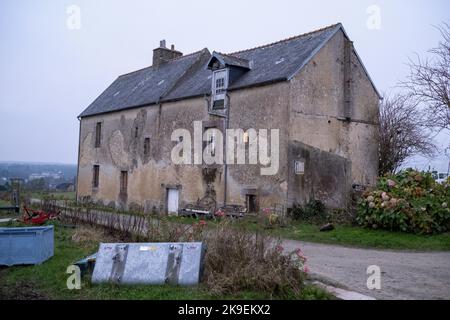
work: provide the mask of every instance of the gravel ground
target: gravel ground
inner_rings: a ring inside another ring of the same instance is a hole
[[[367,249],[311,243],[286,239],[283,243],[285,250],[289,251],[300,247],[308,259],[307,265],[311,269],[311,274],[331,283],[378,299],[450,299],[450,252],[421,252]],[[369,290],[366,285],[368,276],[366,270],[369,265],[376,265],[380,267],[381,273],[381,290]]]

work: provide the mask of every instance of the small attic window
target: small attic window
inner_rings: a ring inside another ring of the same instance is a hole
[[[219,94],[225,92],[225,78],[218,78],[216,79],[215,88],[215,94]]]
[[[228,69],[220,69],[222,70],[217,70],[213,72],[212,82],[213,110],[225,108],[225,99],[226,93],[228,86]]]
[[[304,161],[296,160],[294,163],[294,171],[296,175],[304,175],[305,171],[305,165]]]

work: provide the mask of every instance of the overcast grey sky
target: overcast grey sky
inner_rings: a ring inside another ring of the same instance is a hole
[[[231,52],[264,44],[313,30],[337,22],[342,22],[380,92],[388,91],[406,76],[408,69],[404,62],[415,53],[425,54],[428,49],[437,45],[441,35],[433,26],[445,21],[450,22],[450,0],[411,1],[401,0],[372,1],[358,0],[327,1],[323,0],[306,1],[270,0],[246,1],[191,1],[97,0],[93,1],[1,0],[0,8],[0,160],[40,161],[76,163],[78,143],[78,115],[119,75],[150,65],[153,50],[163,38],[185,54],[207,47],[211,51]],[[80,8],[80,29],[69,29],[67,8],[74,4]],[[367,22],[373,12],[369,8],[374,5],[380,9],[380,29],[368,28]],[[438,141],[441,145],[450,143],[450,134],[441,134]],[[431,164],[447,170],[447,163],[443,157]],[[425,165],[429,162],[422,160],[413,164]]]

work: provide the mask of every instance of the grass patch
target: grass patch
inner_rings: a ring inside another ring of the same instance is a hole
[[[0,199],[0,207],[12,206],[10,201],[7,201]]]
[[[57,200],[75,200],[76,196],[76,192],[74,191],[72,192],[33,192],[29,194],[30,198],[38,199],[51,198]]]
[[[320,243],[370,248],[406,250],[439,251],[443,251],[450,250],[450,233],[446,233],[434,235],[422,235],[371,229],[350,225],[336,225],[334,230],[326,232],[320,232],[318,225],[296,221],[290,222],[288,226],[284,227],[265,228],[256,222],[256,218],[244,218],[233,223],[234,227],[251,231],[257,231],[264,232],[270,235],[287,239],[299,240]],[[180,217],[169,217],[170,221],[181,223],[191,223],[196,220],[192,218]],[[209,224],[213,226],[217,223],[208,221]]]
[[[319,232],[320,226],[295,222],[291,226],[284,228],[280,228],[270,231],[272,234],[291,239],[331,244],[335,244],[352,246],[391,249],[424,250],[450,250],[450,233],[434,235],[419,235],[381,230],[366,229],[361,227],[345,225],[337,225],[334,230],[327,232]]]
[[[30,266],[16,266],[0,269],[0,299],[132,299],[136,300],[149,299],[187,300],[198,299],[266,299],[271,298],[261,292],[241,292],[230,295],[218,296],[213,295],[202,285],[195,287],[167,286],[130,286],[100,285],[92,285],[88,277],[83,278],[81,290],[67,290],[66,282],[69,275],[66,272],[67,267],[75,261],[95,252],[98,248],[98,242],[105,239],[98,238],[90,242],[78,235],[73,237],[77,229],[63,227],[60,223],[54,221],[55,229],[55,254],[51,259],[40,265]],[[317,287],[306,286],[301,296],[290,297],[294,299],[328,299],[332,297]],[[21,226],[18,222],[0,225],[1,227]]]
[[[409,250],[434,251],[445,251],[450,250],[450,232],[439,234],[426,235],[367,228],[361,226],[346,224],[335,224],[335,229],[327,232],[319,232],[320,227],[316,224],[299,220],[291,220],[285,227],[275,226],[272,228],[266,228],[257,217],[247,217],[235,220],[230,225],[236,228],[254,232],[259,231],[274,236],[289,239],[307,241],[319,243],[333,244],[358,247],[386,249]],[[171,223],[190,224],[198,221],[198,219],[188,217],[172,216],[163,218]],[[125,212],[104,208],[98,208],[108,212],[117,212],[118,214],[148,216],[141,212]],[[218,225],[217,220],[207,220],[210,227]],[[157,215],[152,215],[156,219],[162,219]]]

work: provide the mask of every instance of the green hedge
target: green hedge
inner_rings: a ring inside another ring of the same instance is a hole
[[[432,178],[431,173],[419,172],[411,169],[407,169],[394,175],[385,176],[380,178],[376,190],[365,193],[363,199],[359,200],[358,209],[357,222],[361,225],[372,228],[378,228],[412,233],[425,234],[442,233],[450,230],[450,180],[443,184],[439,184]]]

